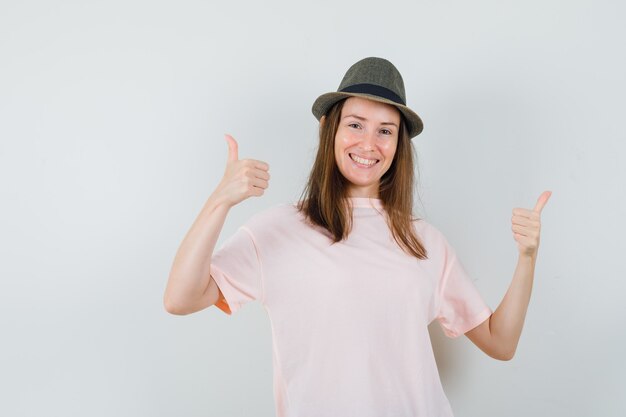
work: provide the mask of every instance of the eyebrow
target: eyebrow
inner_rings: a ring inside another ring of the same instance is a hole
[[[353,117],[360,120],[365,121],[367,121],[367,119],[361,116],[351,114],[343,117],[342,120],[349,117]],[[396,128],[398,127],[395,123],[391,122],[382,122],[381,125],[391,125],[396,127]]]

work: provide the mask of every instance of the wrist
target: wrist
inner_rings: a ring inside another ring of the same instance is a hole
[[[521,253],[520,251],[519,256],[519,261],[524,262],[533,263],[533,265],[536,261],[537,255],[537,253],[530,254],[526,253]]]
[[[205,204],[205,205],[212,206],[213,209],[218,208],[229,210],[233,205],[228,199],[226,194],[221,191],[219,186],[209,197]]]

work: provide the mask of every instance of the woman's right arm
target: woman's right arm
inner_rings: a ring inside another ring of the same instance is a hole
[[[238,160],[238,144],[231,136],[225,135],[229,148],[228,160],[224,177],[216,189],[208,199],[180,245],[173,262],[163,300],[165,308],[169,313],[180,315],[190,314],[215,304],[220,296],[220,291],[210,274],[211,258],[218,238],[230,208],[249,197],[262,195],[268,186],[269,174],[269,166],[266,162],[250,159]]]

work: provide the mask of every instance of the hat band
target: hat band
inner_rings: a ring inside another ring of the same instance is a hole
[[[361,83],[348,86],[338,91],[340,92],[355,93],[360,93],[378,96],[390,100],[394,102],[403,105],[407,105],[401,97],[391,90],[381,86],[367,83]]]

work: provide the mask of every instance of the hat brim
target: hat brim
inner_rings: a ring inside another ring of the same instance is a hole
[[[360,93],[334,92],[323,94],[316,99],[312,107],[312,111],[318,122],[324,114],[325,115],[332,106],[339,101],[345,98],[352,97],[360,97],[395,106],[402,114],[407,122],[408,134],[411,139],[421,133],[423,129],[423,124],[421,119],[416,113],[406,106],[397,103],[391,100],[377,96],[368,94]]]

